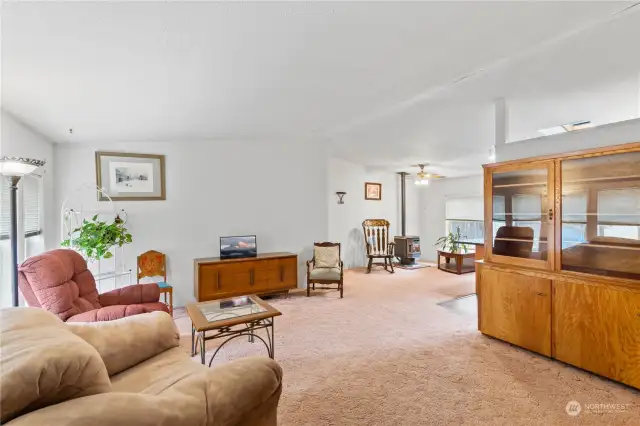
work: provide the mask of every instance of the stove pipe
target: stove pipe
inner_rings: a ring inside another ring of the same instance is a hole
[[[406,236],[406,180],[409,173],[405,172],[399,172],[400,177],[401,181],[401,236]]]

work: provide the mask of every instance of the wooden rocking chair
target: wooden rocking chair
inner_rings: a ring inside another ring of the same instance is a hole
[[[384,269],[391,273],[394,273],[393,264],[395,242],[389,242],[389,229],[390,223],[384,219],[368,219],[363,221],[362,225],[364,233],[366,247],[366,251],[368,260],[367,273],[370,273],[373,265],[377,265],[384,266]],[[374,262],[374,259],[383,259],[385,262]]]

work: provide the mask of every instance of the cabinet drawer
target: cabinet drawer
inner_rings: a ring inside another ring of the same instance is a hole
[[[551,356],[551,281],[546,279],[483,268],[481,277],[479,298],[480,302],[480,322],[481,332],[547,356]]]

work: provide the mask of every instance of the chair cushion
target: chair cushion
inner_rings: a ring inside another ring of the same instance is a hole
[[[317,268],[335,268],[339,267],[339,250],[338,246],[326,247],[314,246],[314,266]]]
[[[320,280],[340,280],[340,268],[314,268],[310,273],[310,278]]]

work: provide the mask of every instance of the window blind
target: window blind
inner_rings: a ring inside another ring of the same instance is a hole
[[[537,221],[541,220],[542,212],[542,200],[540,195],[534,194],[514,194],[512,197],[512,203],[513,219],[517,221]]]
[[[446,212],[446,220],[453,220],[483,221],[484,215],[483,197],[469,197],[465,198],[455,198],[447,199],[445,204]]]
[[[587,222],[587,200],[588,196],[587,192],[578,192],[576,193],[568,193],[562,195],[562,220],[565,222]]]
[[[41,221],[41,178],[32,175],[23,177],[20,181],[18,191],[21,193],[23,206],[22,205],[25,237],[29,237],[41,234],[42,230]],[[7,179],[3,179],[2,184],[0,198],[0,239],[9,239],[10,235],[11,212],[10,209],[10,185]]]
[[[605,190],[598,191],[598,223],[608,223],[626,225],[640,225],[640,189],[636,188],[626,188],[628,189]]]
[[[502,222],[506,221],[505,196],[497,195],[493,195],[493,220],[496,221],[502,221]]]

